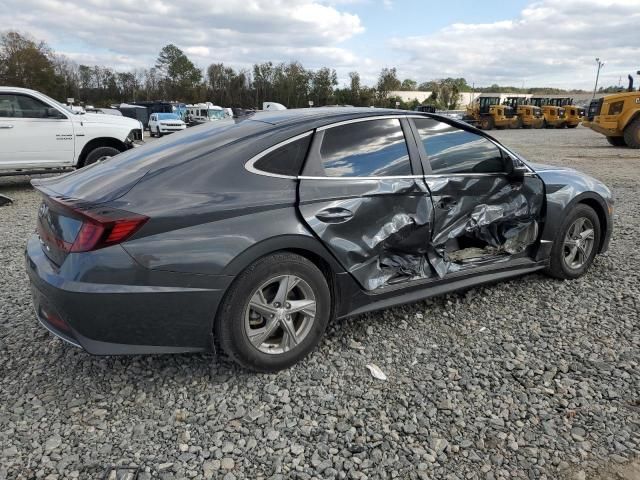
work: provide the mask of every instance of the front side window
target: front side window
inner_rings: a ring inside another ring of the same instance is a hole
[[[32,97],[26,95],[0,94],[0,117],[23,118],[48,118],[50,106]]]
[[[324,133],[324,137],[320,150],[321,159],[325,174],[330,177],[366,177],[407,176],[412,174],[407,147],[399,119],[383,119],[352,123],[327,129]]]
[[[413,120],[416,126],[425,149],[434,174],[445,174],[464,173],[468,174],[481,173],[505,173],[505,163],[500,149],[494,144],[482,136],[449,125],[432,119],[425,118]]]

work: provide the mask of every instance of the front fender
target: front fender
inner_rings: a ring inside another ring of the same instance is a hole
[[[537,170],[538,175],[542,178],[545,184],[546,213],[544,226],[541,238],[542,245],[541,252],[542,257],[547,256],[567,214],[577,203],[585,203],[595,209],[601,221],[602,239],[599,249],[601,252],[606,250],[612,230],[612,216],[614,200],[611,191],[599,181],[581,173],[567,169],[559,169],[555,170],[550,168],[546,170]]]

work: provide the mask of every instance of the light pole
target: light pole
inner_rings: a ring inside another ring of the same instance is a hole
[[[593,95],[592,99],[594,99],[596,94],[599,77],[599,73],[601,69],[605,64],[603,64],[605,63],[600,61],[600,58],[596,58],[595,61],[596,61],[598,65],[596,79]]]

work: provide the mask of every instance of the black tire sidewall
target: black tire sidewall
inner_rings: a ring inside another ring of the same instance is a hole
[[[121,152],[116,147],[105,146],[95,148],[88,153],[82,166],[88,166],[92,164],[97,162],[100,158],[108,156],[108,157],[115,156]]]
[[[577,204],[565,218],[559,230],[551,252],[550,265],[550,273],[554,276],[565,279],[574,279],[584,275],[591,265],[597,254],[599,248],[602,232],[599,218],[595,211],[589,206],[582,204]],[[565,264],[564,257],[564,239],[568,229],[579,217],[584,217],[589,219],[592,223],[594,227],[594,244],[588,259],[583,266],[578,269],[571,269]]]
[[[264,372],[274,372],[291,366],[307,356],[319,342],[331,317],[331,294],[326,280],[323,274],[314,264],[299,255],[283,253],[269,256],[259,260],[238,276],[226,294],[215,322],[215,335],[223,351],[236,362],[247,369]],[[301,343],[291,351],[280,354],[267,354],[259,351],[250,343],[244,328],[244,312],[250,296],[259,286],[270,278],[284,274],[294,274],[305,280],[312,289],[316,298],[316,316],[312,329]]]
[[[626,145],[632,148],[636,149],[640,149],[640,116],[631,121],[624,130],[624,138]]]

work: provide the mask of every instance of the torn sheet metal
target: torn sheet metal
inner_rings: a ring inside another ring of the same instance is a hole
[[[525,178],[522,182],[514,182],[503,175],[477,177],[455,176],[437,178],[426,183],[419,179],[342,179],[334,182],[322,180],[302,180],[300,186],[300,211],[306,222],[325,243],[345,268],[368,290],[410,280],[445,276],[449,273],[480,265],[507,261],[514,255],[522,254],[537,240],[543,193],[542,181],[534,177]]]

